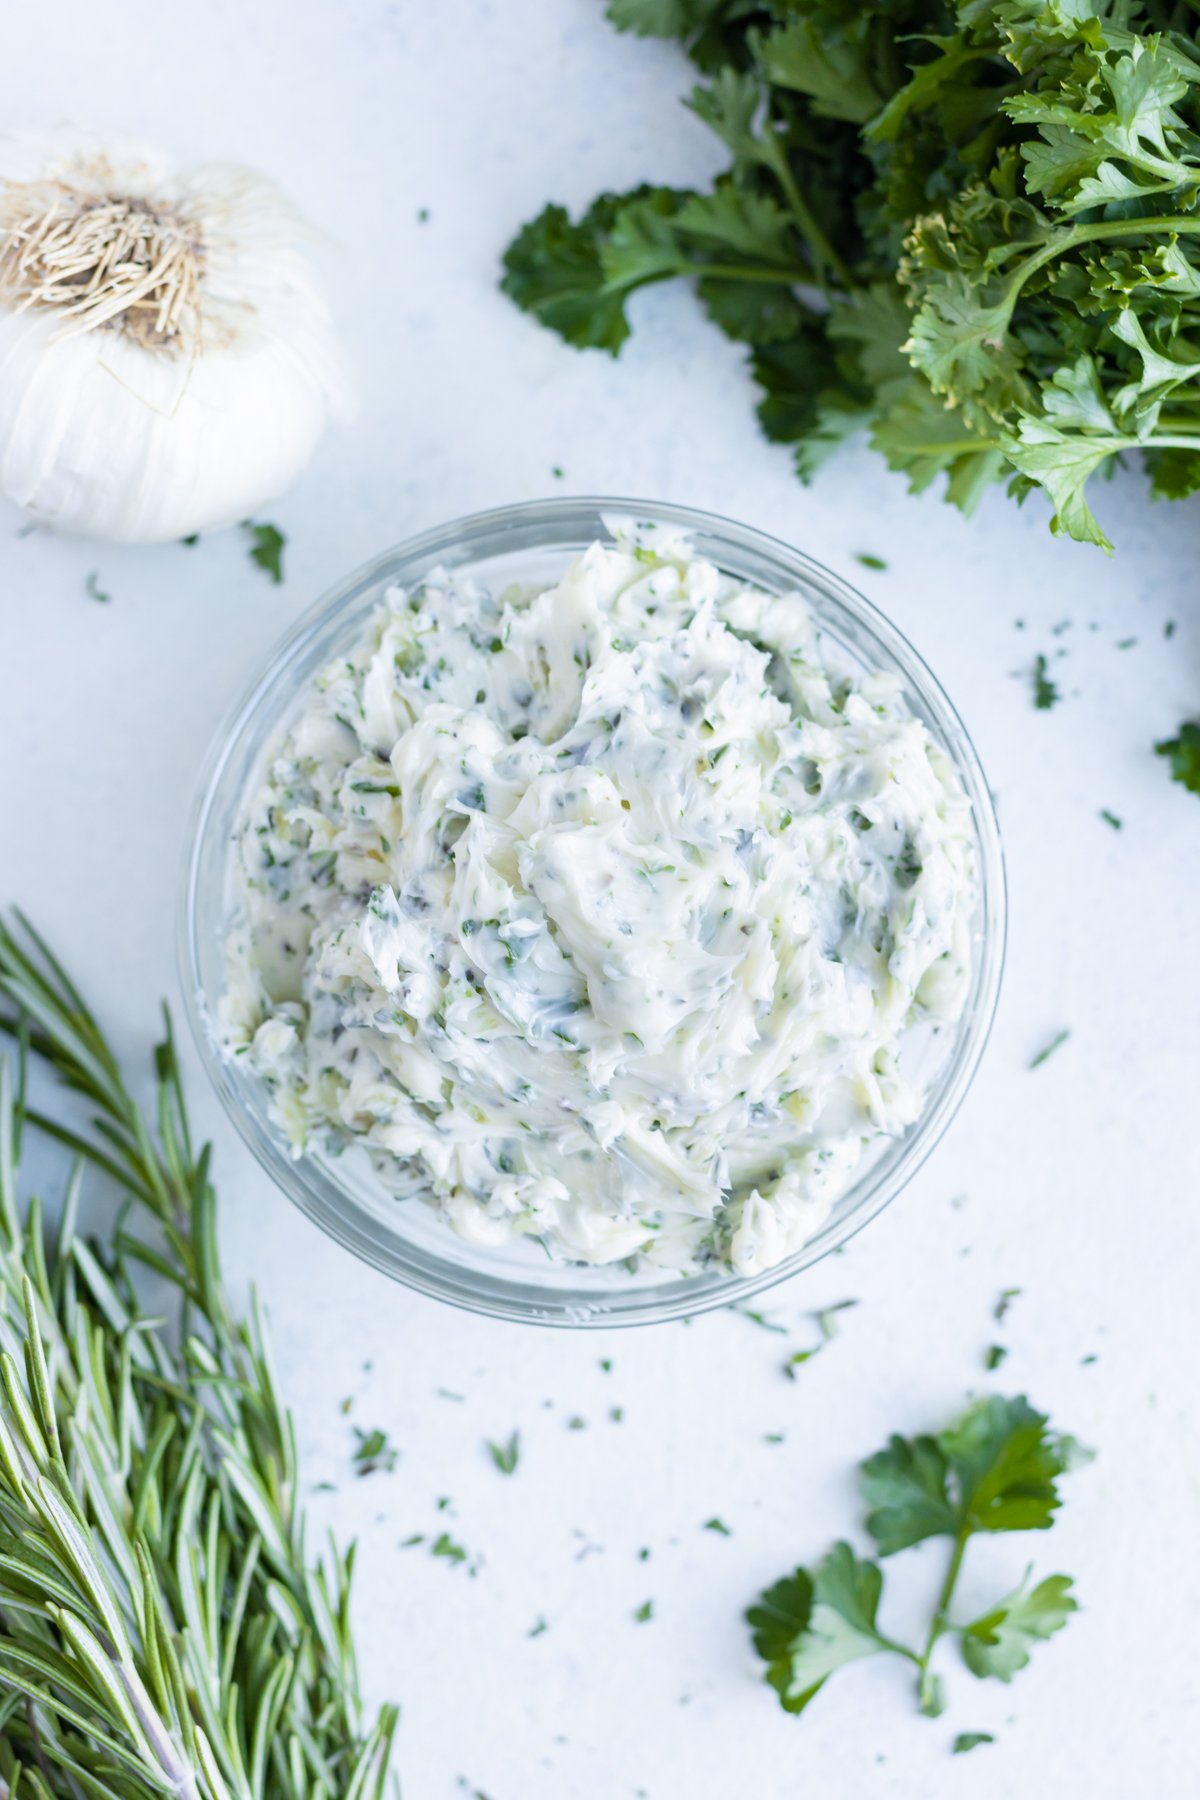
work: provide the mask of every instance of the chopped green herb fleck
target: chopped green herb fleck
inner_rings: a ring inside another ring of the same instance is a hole
[[[244,520],[241,527],[251,538],[249,554],[251,560],[266,573],[275,584],[282,584],[283,578],[282,558],[286,539],[276,526],[269,524],[258,524],[251,520]]]
[[[873,553],[859,552],[855,557],[861,566],[873,571],[886,571],[889,565],[884,559]]]
[[[1034,667],[1034,705],[1037,710],[1049,710],[1057,703],[1061,696],[1058,687],[1048,676],[1048,663],[1044,654],[1038,654]]]
[[[194,547],[200,540],[200,533],[193,533],[179,540],[182,545],[186,547]]]
[[[359,1476],[365,1476],[380,1470],[390,1472],[395,1468],[399,1454],[389,1443],[385,1432],[377,1428],[367,1431],[354,1427],[358,1443],[352,1456]]]
[[[431,1546],[431,1555],[446,1559],[455,1565],[467,1561],[468,1552],[463,1546],[450,1537],[444,1530]]]
[[[1170,763],[1171,778],[1193,793],[1200,794],[1200,721],[1188,721],[1181,725],[1176,737],[1158,742],[1154,746],[1156,754],[1168,758]]]
[[[984,1360],[986,1369],[992,1371],[998,1368],[1009,1353],[1005,1347],[997,1344],[992,1344],[986,1352]]]
[[[1013,1301],[1022,1295],[1023,1290],[1017,1287],[1010,1287],[1001,1291],[993,1310],[993,1316],[997,1323],[1002,1323],[1006,1316]]]
[[[1101,809],[1099,815],[1112,829],[1119,831],[1123,828],[1123,822],[1121,818],[1108,809]]]
[[[1029,1065],[1029,1070],[1035,1070],[1047,1061],[1061,1045],[1067,1041],[1071,1034],[1069,1028],[1064,1028],[1033,1058]]]
[[[726,1537],[732,1536],[732,1531],[718,1516],[714,1516],[704,1522],[704,1529]]]
[[[654,1612],[654,1600],[648,1599],[639,1606],[634,1613],[634,1617],[637,1622],[647,1622],[652,1619]]]
[[[993,1734],[986,1732],[964,1732],[958,1734],[953,1741],[952,1754],[960,1754],[965,1753],[978,1746],[995,1742]]]
[[[85,584],[85,590],[89,598],[95,601],[106,604],[111,601],[111,595],[107,592],[101,590],[98,584],[99,578],[97,572],[94,571],[88,574]]]
[[[760,1328],[776,1334],[787,1335],[787,1327],[772,1319],[762,1312],[733,1303],[729,1306],[729,1310],[746,1319]]]
[[[505,1443],[498,1444],[489,1440],[487,1446],[493,1462],[498,1470],[505,1475],[512,1475],[517,1469],[520,1453],[520,1433],[514,1430]]]

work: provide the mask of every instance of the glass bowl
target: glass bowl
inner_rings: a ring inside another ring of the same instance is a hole
[[[895,627],[849,585],[798,551],[757,531],[697,510],[639,501],[561,498],[501,508],[443,525],[386,552],[339,584],[300,619],[220,731],[207,760],[188,853],[181,920],[181,960],[185,1004],[209,1075],[236,1126],[260,1163],[307,1216],[369,1264],[419,1291],[495,1317],[562,1326],[597,1327],[665,1321],[749,1298],[829,1254],[876,1215],[908,1182],[936,1145],[967,1091],[989,1034],[1001,980],[1005,935],[1005,885],[1002,852],[989,791],[974,748],[957,714],[928,668]],[[330,1159],[317,1150],[297,1159],[270,1117],[264,1084],[220,1052],[214,1025],[224,984],[224,934],[230,907],[231,841],[244,794],[313,675],[358,637],[387,586],[413,587],[438,565],[471,572],[488,585],[555,580],[572,557],[596,539],[612,540],[606,516],[642,518],[688,531],[697,551],[733,576],[775,592],[798,591],[810,605],[823,634],[827,654],[848,665],[899,672],[911,706],[948,754],[973,805],[979,874],[971,986],[961,1020],[939,1034],[938,1062],[923,1113],[908,1131],[865,1162],[821,1229],[798,1252],[772,1269],[745,1278],[713,1271],[682,1276],[553,1262],[529,1240],[497,1250],[461,1240],[430,1206],[389,1197],[360,1151]]]

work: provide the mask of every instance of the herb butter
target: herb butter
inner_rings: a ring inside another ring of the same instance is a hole
[[[644,1258],[676,1271],[716,1265],[752,1274],[794,1253],[820,1226],[864,1157],[914,1123],[926,1097],[917,1042],[959,1014],[969,980],[976,877],[971,806],[946,756],[908,706],[897,677],[833,666],[803,600],[756,590],[720,573],[674,533],[624,526],[614,545],[592,544],[552,587],[490,593],[471,579],[438,570],[416,592],[389,591],[360,643],[318,677],[270,757],[239,823],[224,1042],[270,1085],[274,1112],[296,1149],[363,1147],[392,1195],[431,1202],[463,1237],[492,1245],[531,1235],[559,1258],[595,1263]]]

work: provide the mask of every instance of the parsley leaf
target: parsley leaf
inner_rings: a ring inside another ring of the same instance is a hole
[[[861,1467],[861,1487],[869,1510],[865,1525],[882,1558],[934,1537],[953,1541],[944,1579],[922,1645],[913,1647],[889,1636],[877,1623],[884,1578],[879,1562],[859,1558],[847,1542],[836,1543],[812,1572],[800,1567],[765,1591],[746,1614],[765,1675],[785,1710],[801,1713],[832,1674],[852,1661],[882,1653],[900,1656],[916,1670],[919,1708],[928,1717],[940,1716],[946,1702],[942,1680],[931,1661],[941,1638],[956,1635],[971,1671],[1008,1680],[1029,1661],[1029,1644],[1060,1629],[1076,1606],[1067,1576],[1050,1576],[1031,1588],[1029,1573],[1020,1587],[968,1626],[954,1622],[951,1607],[969,1539],[976,1534],[1050,1528],[1059,1502],[1056,1480],[1085,1456],[1071,1438],[1050,1430],[1047,1418],[1020,1396],[977,1400],[956,1423],[937,1434],[907,1439],[897,1434]]]
[[[1155,753],[1169,759],[1172,779],[1181,784],[1190,792],[1200,794],[1200,721],[1189,721],[1181,725],[1175,738],[1155,743]]]
[[[687,276],[716,326],[750,350],[765,430],[792,447],[803,480],[858,426],[915,491],[944,476],[947,498],[968,513],[990,485],[1003,481],[1018,501],[1037,488],[1048,498],[1052,528],[1108,550],[1109,541],[1091,506],[1095,482],[1129,457],[1143,460],[1155,493],[1174,499],[1200,489],[1200,226],[1194,214],[1200,111],[1200,62],[1190,32],[1156,0],[1111,7],[1033,4],[1033,0],[870,0],[608,0],[613,25],[641,36],[679,39],[705,78],[685,102],[724,145],[728,164],[708,187],[687,192],[653,186],[602,195],[576,220],[552,204],[518,234],[505,256],[504,291],[572,344],[617,351],[628,336],[627,297],[646,283]],[[853,343],[865,307],[872,315],[870,356]]]
[[[986,1732],[964,1732],[956,1735],[952,1745],[952,1754],[959,1754],[965,1753],[979,1746],[995,1742],[994,1734]]]
[[[968,1668],[979,1677],[993,1676],[1005,1682],[1029,1663],[1031,1646],[1063,1628],[1078,1605],[1071,1592],[1071,1578],[1061,1575],[1049,1576],[1030,1589],[1027,1576],[1023,1585],[961,1631],[962,1654]]]
[[[785,1710],[798,1713],[806,1707],[830,1675],[849,1662],[892,1648],[877,1631],[874,1623],[883,1581],[877,1563],[859,1560],[847,1543],[839,1542],[826,1554],[811,1579],[802,1568],[764,1593],[747,1614],[756,1651],[768,1665],[767,1679],[777,1690]]]

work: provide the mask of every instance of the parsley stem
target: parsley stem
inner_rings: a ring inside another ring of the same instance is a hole
[[[933,1649],[948,1627],[948,1611],[961,1569],[969,1533],[961,1531],[955,1541],[955,1545],[935,1607],[924,1646],[917,1661],[923,1676],[927,1673]]]
[[[1028,257],[1009,278],[1009,287],[1005,298],[1010,313],[1028,279],[1045,265],[1079,245],[1108,239],[1144,235],[1155,236],[1171,232],[1190,234],[1200,233],[1200,218],[1177,215],[1157,218],[1107,221],[1089,225],[1074,225],[1067,227],[1052,240]]]
[[[775,175],[783,191],[801,233],[807,242],[813,255],[818,281],[824,287],[822,272],[826,266],[849,291],[857,285],[849,269],[835,250],[812,213],[793,176],[786,151],[773,131],[769,127],[762,141],[762,159]]]

